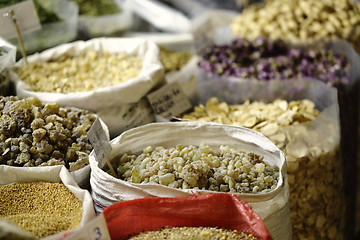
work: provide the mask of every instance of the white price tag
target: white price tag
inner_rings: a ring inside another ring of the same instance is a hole
[[[3,38],[10,39],[17,36],[14,24],[12,20],[11,11],[15,14],[13,15],[16,19],[20,32],[23,33],[34,31],[40,29],[41,25],[35,8],[34,4],[32,0],[29,0],[16,4],[0,9],[0,34]]]
[[[187,110],[191,108],[192,106],[189,100],[183,91],[180,85],[176,82],[169,84],[167,84],[159,89],[147,95],[147,99],[149,100],[151,106],[156,114],[164,118],[169,119],[173,117],[183,113]]]
[[[90,142],[92,145],[94,149],[96,156],[97,160],[99,161],[100,167],[101,168],[104,166],[111,152],[112,148],[110,144],[109,140],[100,122],[99,118],[97,118],[90,129],[87,134]]]
[[[111,240],[110,235],[107,226],[105,218],[103,214],[99,214],[97,217],[78,229],[69,236],[64,239],[66,240]]]

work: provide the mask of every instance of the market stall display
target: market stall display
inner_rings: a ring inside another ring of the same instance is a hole
[[[16,51],[0,41],[0,196],[0,236],[34,239],[48,235],[48,240],[64,238],[70,234],[87,240],[95,213],[102,213],[103,229],[107,227],[114,239],[143,238],[156,239],[163,234],[173,237],[178,234],[221,239],[358,239],[353,230],[359,231],[360,208],[355,204],[360,201],[358,143],[359,135],[353,133],[359,128],[360,32],[360,6],[358,0],[334,0],[310,1],[304,0],[234,1],[230,3],[222,1],[122,0],[33,0],[42,26],[41,30],[22,33],[28,60],[15,61]],[[194,107],[191,111],[173,118],[171,122],[154,114],[149,94],[177,82]],[[98,136],[86,136],[97,117],[109,138],[112,150],[101,156],[94,150]],[[261,227],[263,236],[246,231],[232,221],[239,209],[257,219],[255,225]],[[42,211],[28,213],[26,206],[49,201],[36,207]],[[64,221],[59,221],[48,212],[60,211]],[[0,8],[25,0],[12,0],[0,3]],[[110,154],[108,165],[103,166],[104,156]],[[12,222],[29,217],[17,226]],[[204,207],[208,200],[216,205]],[[11,204],[17,202],[22,206],[13,208]],[[79,188],[91,189],[91,195]],[[19,45],[14,37],[10,42]],[[125,36],[120,38],[107,38],[111,36]],[[242,8],[245,3],[255,3]],[[198,220],[203,224],[192,224]]]

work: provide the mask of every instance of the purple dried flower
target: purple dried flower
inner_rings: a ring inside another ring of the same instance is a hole
[[[343,82],[347,82],[347,73],[349,64],[345,56],[324,51],[303,51],[299,49],[287,47],[284,43],[278,41],[274,42],[261,38],[259,38],[251,42],[243,38],[233,40],[231,45],[213,46],[205,51],[199,64],[200,69],[207,72],[212,72],[221,75],[227,75],[236,77],[257,78],[261,80],[276,79],[288,79],[296,76],[317,78],[318,79],[335,85]]]

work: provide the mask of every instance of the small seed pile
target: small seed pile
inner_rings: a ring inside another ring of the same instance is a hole
[[[174,148],[157,147],[154,149],[150,146],[144,149],[142,154],[125,153],[119,159],[118,173],[121,179],[135,183],[155,183],[175,188],[186,189],[197,189],[226,192],[241,193],[266,193],[276,188],[279,176],[279,170],[277,166],[270,166],[267,162],[263,161],[263,157],[253,153],[247,153],[234,150],[227,146],[220,146],[219,148],[213,149],[203,143],[198,147],[192,145],[188,146],[178,145]]]
[[[146,240],[171,239],[182,240],[197,239],[226,240],[256,240],[258,239],[252,235],[254,234],[247,234],[233,230],[225,229],[210,227],[167,227],[162,229],[154,231],[150,231],[142,233],[133,237],[129,238],[129,240]]]
[[[0,96],[0,164],[4,164],[12,166],[30,167],[37,166],[64,165],[72,171],[82,168],[90,163],[88,157],[92,148],[87,136],[87,132],[91,127],[96,118],[95,115],[86,110],[59,107],[58,103],[50,103],[43,105],[39,99],[32,97],[20,100],[15,96],[5,97]]]
[[[259,5],[252,6],[246,9],[239,15],[233,19],[231,26],[233,33],[237,36],[245,37],[250,39],[254,39],[260,36],[272,39],[279,39],[277,38],[287,39],[295,43],[313,40],[318,40],[326,38],[335,37],[348,40],[353,43],[358,43],[360,34],[360,5],[350,0],[325,0],[317,1],[299,0],[295,1],[291,0],[272,0],[266,2],[265,6]]]
[[[169,73],[180,70],[190,59],[190,58],[194,55],[187,51],[174,51],[170,49],[163,46],[160,46],[160,53],[161,61],[164,67],[165,71],[165,73]]]
[[[31,233],[39,238],[55,234],[59,232],[78,227],[81,221],[82,215],[82,202],[75,197],[63,183],[37,182],[23,182],[0,186],[0,217],[4,217],[17,225],[22,229]]]
[[[206,105],[195,106],[193,113],[184,114],[181,118],[205,122],[214,122],[251,128],[262,133],[271,140],[285,153],[286,157],[290,190],[290,204],[293,239],[342,239],[342,232],[344,228],[342,222],[345,202],[342,193],[343,186],[342,179],[342,165],[339,156],[339,131],[336,120],[321,116],[321,121],[314,126],[307,128],[307,124],[314,122],[319,117],[319,112],[315,107],[314,103],[308,100],[294,101],[276,100],[272,103],[252,102],[247,101],[238,105],[229,105],[224,102],[219,103],[218,98],[210,98]]]
[[[126,81],[139,75],[142,68],[142,62],[141,58],[120,53],[113,53],[105,52],[101,54],[95,51],[88,51],[78,56],[69,56],[65,55],[47,62],[33,62],[26,64],[14,68],[20,79],[27,83],[34,91],[51,92],[64,93],[88,91],[93,91],[100,88],[109,87]]]

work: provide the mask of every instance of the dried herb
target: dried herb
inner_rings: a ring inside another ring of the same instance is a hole
[[[119,8],[118,7],[113,0],[75,0],[73,1],[79,5],[79,15],[88,16],[101,16],[115,14],[120,12]]]

